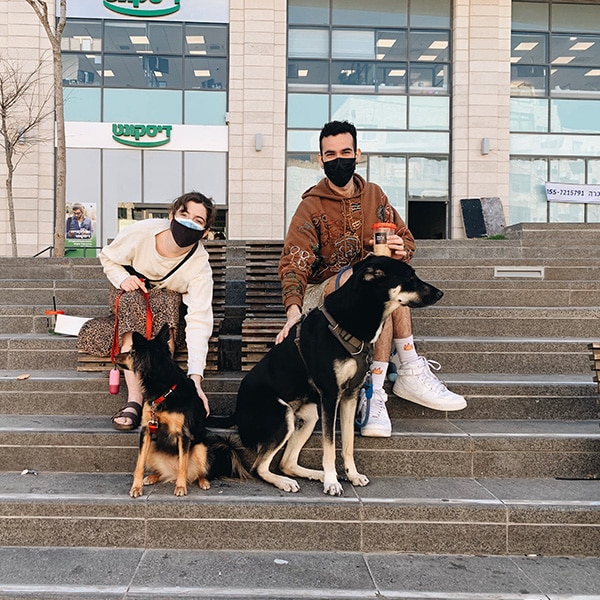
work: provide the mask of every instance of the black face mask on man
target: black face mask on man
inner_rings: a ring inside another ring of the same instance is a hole
[[[338,158],[323,163],[324,172],[328,179],[336,186],[342,188],[349,182],[355,172],[356,164],[356,157],[350,158]]]
[[[177,246],[184,248],[193,245],[201,239],[204,233],[205,229],[194,222],[188,219],[174,217],[171,220],[170,225],[170,229]]]

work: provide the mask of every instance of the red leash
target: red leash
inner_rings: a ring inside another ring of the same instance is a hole
[[[110,357],[112,362],[115,366],[115,357],[119,352],[118,320],[119,301],[121,297],[125,292],[121,289],[115,301],[115,319],[113,340]],[[153,324],[153,315],[150,307],[149,296],[148,292],[141,291],[144,295],[146,303],[146,338],[151,340]]]

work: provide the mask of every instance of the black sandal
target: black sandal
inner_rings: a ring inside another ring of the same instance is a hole
[[[141,421],[142,409],[142,405],[135,402],[127,402],[122,408],[113,415],[111,419],[114,429],[121,431],[128,431],[133,430],[139,427]],[[129,418],[132,424],[123,424],[114,422],[116,418]],[[125,409],[134,409],[134,412]]]

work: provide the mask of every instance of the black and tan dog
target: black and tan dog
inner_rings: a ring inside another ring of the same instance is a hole
[[[367,375],[372,344],[378,337],[385,319],[399,306],[419,307],[433,304],[444,295],[440,290],[420,280],[408,264],[385,257],[371,256],[355,265],[351,276],[345,284],[325,298],[324,306],[313,310],[293,328],[283,342],[273,347],[243,379],[238,393],[235,420],[243,444],[258,451],[253,468],[262,479],[285,491],[296,492],[300,488],[293,476],[323,481],[325,494],[339,495],[343,493],[335,468],[335,424],[338,407],[340,411],[342,450],[345,474],[354,486],[366,486],[370,480],[357,471],[354,460],[354,419],[359,392]],[[312,433],[319,417],[319,408],[322,421],[323,471],[305,468],[298,464],[299,454]],[[285,446],[279,467],[286,476],[273,473],[271,469],[272,458]]]
[[[210,479],[223,476],[245,479],[250,475],[243,465],[241,453],[230,437],[222,438],[206,435],[206,410],[193,382],[172,358],[168,343],[169,337],[169,326],[164,325],[154,340],[148,340],[134,331],[131,351],[117,355],[116,362],[120,366],[138,374],[144,395],[139,451],[133,477],[133,484],[129,493],[133,498],[141,496],[143,485],[151,485],[161,481],[175,481],[175,496],[187,495],[187,484],[197,480],[200,489],[210,489]],[[146,467],[151,473],[144,477]]]

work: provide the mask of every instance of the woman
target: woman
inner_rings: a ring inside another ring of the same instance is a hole
[[[85,323],[79,334],[78,347],[93,355],[108,356],[113,346],[115,301],[120,291],[117,320],[119,350],[124,351],[130,350],[133,330],[146,335],[146,301],[143,292],[148,292],[153,318],[153,337],[166,322],[170,324],[172,349],[175,349],[182,301],[187,309],[185,317],[185,340],[188,352],[188,375],[194,382],[208,413],[208,400],[201,386],[208,348],[208,342],[213,326],[212,302],[213,280],[207,252],[200,241],[213,222],[216,215],[216,209],[212,200],[197,192],[190,192],[172,202],[168,219],[151,219],[140,221],[125,228],[110,245],[103,248],[100,259],[106,275],[113,287],[110,294],[112,317],[91,320]],[[131,371],[124,371],[128,394],[128,403],[111,418],[114,428],[120,430],[131,430],[140,426],[143,398],[139,381]],[[140,273],[152,283],[152,289],[148,290]],[[138,275],[132,275],[126,268],[133,268]]]

